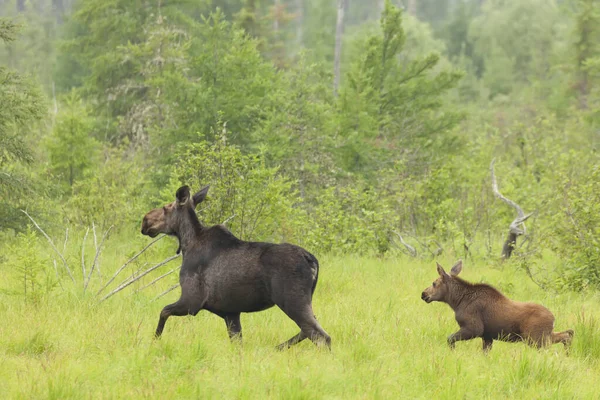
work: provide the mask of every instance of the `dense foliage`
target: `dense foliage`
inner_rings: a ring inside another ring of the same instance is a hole
[[[214,0],[210,1],[40,0],[0,2],[0,38],[5,43],[0,50],[0,233],[4,255],[23,245],[30,249],[48,244],[19,209],[27,210],[53,238],[68,229],[80,236],[93,224],[112,235],[137,236],[139,222],[145,210],[172,199],[178,185],[211,186],[210,197],[200,215],[208,223],[227,223],[234,233],[245,239],[296,242],[316,253],[416,253],[416,257],[434,257],[443,252],[459,257],[497,259],[515,210],[493,195],[488,166],[494,157],[500,192],[534,215],[527,223],[527,233],[518,239],[514,265],[525,268],[537,283],[553,288],[600,288],[600,157],[600,5],[595,0],[423,0],[405,13],[396,1],[350,1],[345,12],[343,36],[336,38],[337,2],[322,0]],[[41,276],[27,265],[39,264],[53,273],[53,257],[37,257],[31,252],[0,260],[8,265],[22,264],[25,289]],[[334,51],[336,39],[342,43],[340,88],[334,92]]]

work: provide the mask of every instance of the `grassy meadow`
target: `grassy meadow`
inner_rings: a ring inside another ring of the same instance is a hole
[[[537,352],[521,344],[496,343],[488,356],[482,353],[480,339],[458,343],[453,352],[446,346],[446,337],[458,328],[448,305],[437,303],[427,304],[420,299],[420,292],[436,277],[435,262],[409,259],[404,257],[374,258],[320,256],[321,274],[314,300],[315,314],[332,339],[333,352],[316,348],[308,339],[287,352],[277,352],[275,346],[297,333],[299,329],[277,308],[258,313],[242,315],[244,337],[243,344],[229,342],[223,320],[205,311],[194,317],[172,317],[167,323],[162,340],[153,340],[153,334],[161,308],[179,297],[178,289],[155,301],[151,301],[162,289],[152,287],[133,295],[137,283],[99,305],[94,295],[101,282],[93,281],[86,296],[66,278],[61,280],[64,289],[54,288],[51,293],[32,300],[6,289],[15,286],[16,272],[3,268],[4,279],[0,299],[0,392],[3,398],[41,399],[130,398],[273,398],[296,399],[346,398],[426,398],[445,399],[468,398],[541,398],[546,399],[597,398],[600,387],[600,337],[597,332],[599,294],[546,293],[512,265],[487,265],[466,260],[462,276],[468,280],[492,283],[512,298],[540,302],[555,312],[557,330],[576,329],[572,352],[568,355],[560,344]],[[118,250],[103,254],[103,274],[108,277],[112,260],[116,268],[128,258]],[[167,287],[177,280],[174,273],[163,285]],[[454,260],[441,259],[442,265],[450,267]],[[166,271],[174,267],[175,261],[161,269]],[[162,247],[174,246],[166,239]]]

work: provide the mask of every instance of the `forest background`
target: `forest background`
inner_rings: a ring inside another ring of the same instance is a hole
[[[0,390],[6,398],[450,398],[597,398],[600,368],[599,303],[600,293],[600,3],[596,0],[0,0],[0,316]],[[244,344],[230,345],[222,320],[206,312],[192,318],[171,318],[161,341],[151,339],[161,308],[177,298],[179,261],[174,238],[151,240],[139,232],[144,213],[174,200],[175,190],[184,183],[195,189],[211,184],[207,201],[197,213],[206,224],[224,223],[241,239],[296,243],[315,253],[322,265],[313,305],[320,322],[332,338],[333,352],[318,351],[307,341],[284,353],[273,348],[298,330],[278,309],[243,315]],[[542,303],[556,313],[556,330],[575,329],[571,354],[556,346],[543,351],[498,342],[486,357],[475,339],[450,351],[444,338],[457,329],[449,308],[420,301],[420,293],[436,277],[435,260],[449,268],[460,257],[465,263],[464,279],[491,283],[511,298]],[[508,256],[505,246],[510,231],[517,239]]]
[[[252,0],[30,0],[0,1],[0,63],[0,262],[11,277],[4,293],[35,298],[60,290],[61,279],[75,280],[73,265],[81,258],[83,269],[77,279],[86,280],[86,263],[102,266],[102,246],[121,256],[132,256],[148,242],[138,233],[142,216],[151,208],[171,201],[179,185],[211,185],[210,200],[200,214],[207,224],[224,223],[241,239],[296,242],[318,255],[353,254],[430,258],[441,256],[497,262],[516,211],[494,195],[490,170],[493,158],[499,191],[531,214],[510,263],[523,271],[539,286],[556,290],[592,290],[600,287],[600,111],[600,4],[593,0],[414,0],[410,1]],[[156,245],[156,253],[172,255],[172,243]]]

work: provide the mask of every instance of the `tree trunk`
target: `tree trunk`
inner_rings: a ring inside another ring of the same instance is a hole
[[[17,0],[16,4],[17,10],[17,12],[24,12],[25,10],[25,0]]]
[[[334,95],[337,96],[340,78],[341,53],[342,47],[342,43],[344,27],[344,18],[345,10],[347,6],[347,0],[338,0],[338,5],[336,27],[335,45],[334,62]]]
[[[63,0],[52,0],[52,6],[53,12],[56,18],[57,23],[61,25],[63,18],[65,11]]]
[[[416,0],[408,0],[407,9],[408,14],[409,14],[412,16],[416,17],[417,13],[417,7]]]
[[[515,249],[516,245],[517,234],[512,232],[509,232],[508,236],[503,246],[501,257],[505,259],[509,259],[511,256],[513,250]]]
[[[273,29],[275,33],[276,35],[279,29],[279,24],[280,4],[280,0],[274,0],[274,14]]]
[[[303,35],[304,13],[304,0],[295,0],[297,17],[296,34],[296,41],[299,48],[303,47]]]

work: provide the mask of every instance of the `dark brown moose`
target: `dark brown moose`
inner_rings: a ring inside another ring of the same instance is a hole
[[[422,292],[421,298],[428,303],[435,301],[447,303],[455,312],[455,318],[460,327],[458,331],[447,338],[448,344],[454,349],[455,342],[481,337],[483,341],[483,350],[488,352],[491,348],[494,340],[513,342],[523,341],[538,348],[551,344],[562,343],[567,347],[571,344],[574,331],[570,330],[558,333],[554,332],[554,316],[548,309],[539,304],[519,302],[511,300],[494,288],[486,284],[476,284],[470,283],[458,277],[462,269],[462,261],[458,261],[451,269],[450,275],[445,272],[442,266],[438,262],[437,267],[439,278],[429,287]]]
[[[175,201],[163,207],[152,210],[144,216],[141,233],[153,237],[161,233],[178,237],[183,259],[180,274],[181,296],[178,301],[163,308],[156,331],[156,337],[160,337],[167,319],[172,316],[196,315],[202,308],[224,318],[230,339],[241,338],[240,313],[261,311],[276,305],[300,327],[300,333],[278,346],[281,350],[309,338],[316,344],[330,346],[330,337],[321,327],[314,316],[312,308],[312,296],[317,285],[319,266],[317,259],[303,248],[294,245],[244,241],[237,238],[223,225],[204,227],[195,213],[195,207],[205,199],[209,185],[191,196],[189,186],[183,186],[177,190]]]

